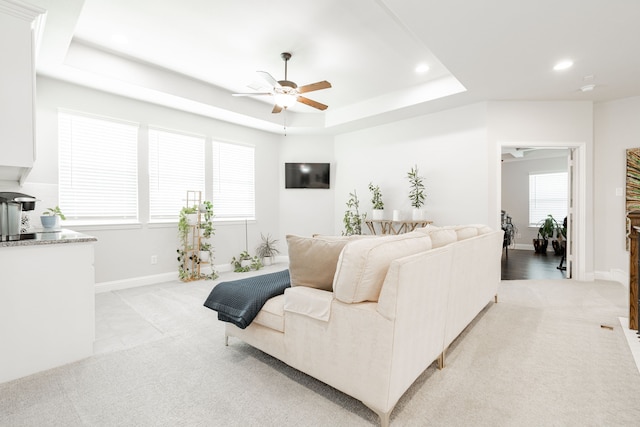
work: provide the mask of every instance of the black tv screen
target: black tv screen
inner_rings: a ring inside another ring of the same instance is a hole
[[[301,188],[324,189],[330,188],[330,163],[285,163],[285,188]]]

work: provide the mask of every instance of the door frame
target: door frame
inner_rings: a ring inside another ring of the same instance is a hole
[[[567,248],[567,270],[571,272],[571,279],[582,281],[587,280],[586,267],[586,186],[587,182],[586,171],[586,142],[564,142],[544,141],[526,142],[498,141],[497,159],[498,193],[496,214],[499,218],[502,199],[502,157],[502,148],[516,148],[520,147],[543,148],[565,148],[573,152],[573,165],[570,178],[573,205],[568,213],[571,214],[571,239]]]

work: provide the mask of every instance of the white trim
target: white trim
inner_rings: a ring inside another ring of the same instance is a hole
[[[523,146],[541,148],[554,147],[561,147],[571,149],[575,149],[576,156],[574,158],[574,172],[575,178],[573,182],[574,188],[574,221],[577,232],[575,236],[571,236],[575,249],[572,261],[572,278],[581,281],[594,281],[594,273],[588,273],[585,271],[586,261],[586,241],[587,237],[586,222],[586,208],[587,204],[586,189],[587,184],[586,171],[586,155],[587,147],[585,142],[561,142],[547,141],[529,142],[521,141],[517,142],[501,141],[497,141],[496,158],[497,180],[496,184],[498,195],[496,202],[496,212],[500,213],[502,196],[501,184],[502,178],[501,163],[501,149],[504,147],[521,147]],[[499,214],[495,216],[499,219]]]
[[[612,269],[608,272],[604,271],[594,271],[594,279],[596,280],[615,281],[625,285],[628,290],[629,284],[629,278],[628,273],[620,269]]]
[[[149,285],[178,280],[178,273],[177,272],[166,273],[148,276],[139,277],[108,282],[95,283],[95,294],[101,293]]]
[[[126,279],[107,282],[95,283],[95,292],[96,294],[151,285],[167,282],[180,280],[179,279],[177,271],[176,272],[172,272]],[[232,271],[231,264],[229,263],[225,263],[221,264],[214,264],[214,269],[219,273],[228,272]],[[275,259],[275,263],[289,263],[289,256],[277,256]]]

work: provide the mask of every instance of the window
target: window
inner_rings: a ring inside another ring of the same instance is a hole
[[[130,123],[73,114],[59,113],[59,204],[68,219],[96,221],[125,220],[138,220],[138,187],[137,154],[138,125]]]
[[[567,172],[560,172],[557,173],[529,174],[529,222],[532,227],[551,214],[560,224],[567,215],[568,203],[568,177]]]
[[[215,217],[221,219],[255,219],[255,191],[254,168],[254,147],[213,141],[213,202]]]
[[[205,156],[204,152],[205,138],[188,135],[156,129],[149,129],[149,177],[150,219],[176,219],[181,209],[185,206],[186,194],[188,190],[205,192]]]

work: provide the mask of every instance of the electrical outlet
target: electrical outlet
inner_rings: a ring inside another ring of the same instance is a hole
[[[153,265],[157,264],[157,255],[152,255],[150,261],[151,264]]]

